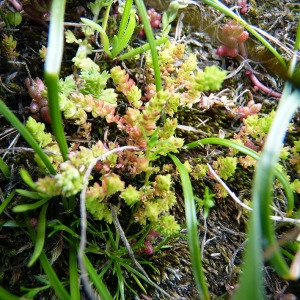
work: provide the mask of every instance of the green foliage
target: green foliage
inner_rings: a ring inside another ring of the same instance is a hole
[[[162,26],[163,30],[162,32],[162,36],[167,36],[171,28],[171,24],[176,18],[178,14],[178,10],[183,8],[187,7],[187,4],[179,3],[179,1],[175,0],[177,1],[171,1],[167,10],[163,12],[162,19]]]
[[[105,71],[100,72],[92,63],[91,68],[81,67],[76,82],[73,76],[67,76],[64,80],[60,80],[58,86],[60,109],[66,119],[71,119],[80,129],[76,134],[88,139],[91,131],[91,124],[87,121],[89,112],[95,118],[100,117],[105,118],[107,123],[116,123],[118,128],[126,137],[125,142],[147,149],[144,153],[140,151],[126,153],[126,161],[121,153],[111,154],[96,168],[100,170],[100,176],[95,178],[93,184],[87,187],[86,202],[87,209],[95,219],[112,223],[112,215],[108,204],[118,193],[128,206],[132,207],[134,220],[142,225],[152,223],[153,228],[162,234],[169,235],[177,233],[180,228],[173,216],[168,213],[177,200],[172,189],[171,174],[163,175],[157,174],[154,180],[150,180],[151,174],[155,174],[159,169],[149,163],[155,162],[162,156],[178,152],[183,145],[183,139],[175,137],[175,131],[177,127],[177,120],[175,116],[179,105],[190,106],[199,93],[189,90],[181,101],[181,92],[170,93],[170,90],[175,89],[183,82],[189,83],[191,76],[196,68],[196,58],[193,54],[186,58],[178,69],[174,68],[176,61],[183,58],[185,45],[168,43],[159,51],[159,58],[161,65],[171,76],[165,73],[166,89],[152,95],[142,108],[141,91],[127,73],[118,66],[113,68],[109,72]],[[46,194],[50,197],[58,196],[69,197],[74,196],[82,190],[84,176],[89,166],[96,158],[110,150],[117,148],[119,144],[110,142],[106,145],[99,141],[89,148],[73,145],[69,150],[68,159],[64,161],[59,157],[51,155],[52,162],[58,174],[50,177],[39,178],[32,188],[38,193]],[[58,152],[58,146],[52,139],[50,134],[45,132],[44,125],[30,119],[28,125],[37,140],[44,149],[54,152]],[[134,176],[145,173],[145,185],[141,187],[131,184],[127,186],[120,175],[115,173],[120,168],[127,170]],[[111,88],[106,88],[109,77],[116,84],[116,91],[123,93],[122,101],[126,101],[129,105],[124,115],[116,115],[115,108],[118,102],[117,93]],[[68,42],[78,43],[84,49],[82,59],[86,60],[91,48],[83,41],[77,39],[69,31],[66,35]],[[164,115],[168,116],[163,120],[163,126],[156,125]],[[80,59],[79,50],[76,55],[78,59],[75,66]],[[42,162],[38,161],[41,166]]]
[[[45,133],[45,124],[43,123],[38,122],[34,119],[31,117],[29,117],[26,123],[26,126],[29,131],[35,138],[38,143],[39,143],[40,147],[44,148],[53,141],[50,133]]]
[[[61,110],[64,118],[67,135],[90,142],[85,148],[78,140],[67,147],[62,147],[55,129],[55,140],[50,133],[45,133],[45,126],[31,118],[28,119],[26,126],[41,148],[45,149],[53,170],[48,167],[53,175],[39,178],[34,182],[28,173],[21,172],[24,181],[32,190],[17,189],[17,192],[24,198],[37,201],[16,206],[13,211],[23,213],[42,207],[39,220],[41,227],[36,235],[32,228],[28,229],[35,247],[30,266],[39,258],[51,283],[39,289],[55,286],[58,295],[61,299],[80,298],[71,296],[79,292],[76,255],[78,240],[76,230],[76,221],[69,227],[57,221],[53,232],[66,231],[70,250],[71,293],[70,297],[56,276],[43,251],[45,237],[47,201],[60,195],[66,211],[69,207],[76,219],[76,214],[74,198],[84,187],[84,179],[90,166],[96,159],[112,150],[119,148],[121,144],[140,147],[136,150],[111,153],[102,160],[97,160],[94,170],[88,178],[85,203],[90,216],[97,221],[102,220],[110,224],[117,221],[112,212],[112,204],[119,203],[118,212],[121,216],[124,210],[130,214],[130,222],[137,222],[143,230],[135,235],[134,239],[140,238],[135,250],[143,243],[148,225],[162,235],[170,236],[179,232],[181,228],[170,211],[176,202],[176,195],[174,191],[172,177],[176,172],[171,165],[164,164],[168,158],[162,157],[169,155],[176,165],[181,176],[185,201],[189,244],[196,281],[202,298],[209,298],[201,265],[195,204],[195,199],[199,209],[203,208],[205,219],[208,215],[210,208],[214,206],[214,195],[206,186],[202,199],[194,196],[188,173],[197,180],[207,175],[208,166],[201,163],[194,165],[187,160],[184,165],[171,153],[177,153],[183,148],[184,140],[177,137],[175,132],[178,125],[177,113],[180,108],[191,108],[200,98],[201,92],[219,90],[227,73],[214,66],[198,71],[196,55],[185,52],[185,44],[167,42],[158,49],[158,56],[145,54],[146,63],[143,75],[144,84],[143,89],[119,66],[100,71],[99,65],[90,58],[93,49],[89,40],[96,29],[100,34],[103,48],[109,58],[114,59],[128,46],[136,25],[135,11],[132,7],[132,1],[126,1],[118,34],[109,38],[107,31],[107,19],[112,0],[104,1],[97,0],[90,4],[93,20],[82,19],[87,26],[83,27],[84,39],[77,39],[71,31],[66,32],[66,42],[78,44],[78,50],[74,59],[74,74],[58,81],[58,73],[55,74],[53,85],[48,85],[48,93],[50,108],[53,104],[53,94],[57,95],[58,106],[53,116],[57,116]],[[147,281],[146,277],[131,267],[131,262],[123,245],[119,243],[120,231],[115,234],[111,231],[111,225],[107,225],[107,230],[103,232],[89,223],[88,228],[93,237],[104,237],[106,246],[105,251],[93,241],[87,241],[87,253],[99,253],[107,257],[108,263],[98,275],[87,257],[85,262],[89,273],[100,292],[106,289],[101,279],[111,267],[116,275],[119,283],[115,298],[125,298],[125,289],[128,272],[146,294],[146,290],[135,275]],[[257,140],[264,141],[273,120],[273,113],[265,117],[251,116],[244,119],[246,131],[245,136],[240,135],[239,146],[250,136]],[[238,158],[230,156],[224,157],[219,156],[213,165],[220,177],[227,181],[236,170]],[[185,7],[174,0],[163,15],[163,30],[161,35],[167,35],[181,7]],[[285,149],[281,153],[281,159],[287,159],[299,171],[299,144],[298,140],[292,149]],[[17,43],[10,37],[5,37],[1,47],[9,50],[12,55]],[[109,128],[107,137],[103,140],[95,141],[98,137],[95,128],[100,129],[105,127]],[[46,163],[36,154],[35,159],[44,172]],[[214,191],[224,197],[228,195],[217,184]],[[299,180],[295,180],[291,185],[294,191],[299,191]],[[144,45],[141,50],[133,49],[132,56],[149,48],[149,45]],[[99,13],[106,7],[102,21],[98,21]],[[9,173],[0,160],[0,167],[8,177]],[[61,139],[65,139],[64,127],[60,127]],[[28,291],[27,295],[36,295],[37,291]],[[152,36],[152,52],[156,45]],[[257,234],[262,237],[261,233],[264,229],[263,225]],[[141,1],[137,1],[137,7],[141,8]],[[66,205],[66,196],[70,201],[70,205]],[[64,157],[58,155],[60,148]],[[111,297],[104,292],[106,299]],[[157,77],[153,78],[153,69]],[[258,159],[255,152],[252,156]]]
[[[155,223],[156,229],[159,232],[163,235],[168,236],[172,236],[170,235],[176,234],[181,230],[180,226],[172,215],[162,215],[164,216],[160,217],[159,221]]]
[[[294,141],[294,148],[295,152],[296,152],[300,153],[300,140],[296,141]]]
[[[92,53],[93,48],[88,41],[88,37],[94,33],[92,31],[90,32],[85,29],[84,31],[85,35],[85,39],[84,40],[76,38],[72,31],[68,30],[67,30],[65,34],[67,44],[68,43],[75,43],[79,45],[76,55],[72,60],[73,61],[75,66],[79,69],[94,69],[98,71],[100,70],[99,66],[92,60],[87,56]]]
[[[197,164],[193,169],[191,175],[197,180],[203,178],[205,176],[206,176],[208,170],[208,166],[205,164]]]
[[[82,94],[85,95],[91,95],[93,96],[95,100],[102,100],[112,105],[117,105],[116,96],[118,96],[114,93],[113,89],[103,89],[106,87],[107,81],[110,77],[109,73],[107,71],[103,71],[102,73],[99,72],[93,68],[91,68],[87,70],[82,70],[80,77],[83,79],[82,88],[79,89]]]
[[[256,114],[251,116],[248,116],[245,120],[245,124],[247,132],[255,138],[261,137],[265,137],[269,130],[271,126],[272,122],[274,118],[275,113],[274,111],[264,117],[260,117]]]
[[[104,219],[106,222],[111,223],[113,218],[110,210],[107,204],[107,198],[114,194],[123,190],[125,183],[121,180],[119,176],[115,174],[108,174],[103,176],[101,180],[102,184],[94,183],[94,185],[88,189],[86,197],[86,206],[88,211],[92,214],[94,218],[100,220]]]
[[[129,78],[129,76],[126,72],[126,71],[121,69],[121,67],[117,66],[110,70],[111,77],[114,83],[117,85],[116,90],[122,92],[126,97],[130,104],[136,108],[140,108],[142,104],[141,100],[140,102],[141,96],[141,91],[136,85],[133,79]]]
[[[197,211],[199,211],[203,206],[203,215],[205,219],[206,219],[209,213],[209,209],[213,207],[215,204],[213,200],[215,196],[215,194],[210,193],[209,189],[206,185],[205,187],[204,193],[203,198],[204,199],[201,199],[197,197],[195,197],[195,199],[198,205],[198,207]]]
[[[0,158],[0,169],[1,171],[7,179],[10,178],[10,170],[8,166],[4,161],[1,156]]]
[[[95,22],[85,18],[81,18],[82,22],[90,26],[93,30],[97,30],[100,34],[104,50],[108,56],[112,59],[116,57],[127,45],[134,31],[136,24],[135,16],[135,12],[132,8],[132,1],[126,1],[123,13],[120,30],[119,29],[118,35],[113,35],[112,46],[112,50],[110,50],[110,42],[106,32],[105,33],[106,23],[107,19],[105,17],[102,26],[101,26]],[[96,17],[98,15],[102,7],[106,6],[110,7],[113,1],[108,1],[101,3],[97,1],[91,5],[91,9],[95,12],[94,13]]]
[[[12,35],[6,36],[8,35],[3,34],[3,38],[1,42],[1,47],[2,51],[6,56],[8,60],[13,60],[17,58],[19,54],[15,51],[17,46],[17,41],[15,40],[14,39]]]
[[[227,72],[223,70],[221,70],[216,66],[208,66],[206,67],[205,67],[204,71],[201,70],[196,73],[194,79],[194,84],[193,88],[196,90],[203,91],[210,91],[219,90],[221,87],[224,80],[226,76]]]
[[[125,200],[126,204],[129,206],[131,206],[137,202],[141,199],[141,194],[136,188],[131,185],[129,185],[120,195],[121,198]]]
[[[72,92],[75,92],[76,88],[76,84],[74,79],[73,76],[68,76],[64,79],[60,79],[59,81],[58,90],[59,93],[64,95],[67,96]]]
[[[145,225],[148,219],[153,225],[155,230],[162,234],[171,235],[179,232],[180,227],[176,221],[175,221],[174,217],[168,214],[171,207],[176,203],[176,199],[175,194],[171,189],[172,187],[171,182],[171,178],[170,174],[166,175],[157,175],[154,182],[148,182],[148,185],[139,189],[140,198],[140,202],[134,215],[135,220],[139,222],[140,224]],[[168,228],[166,227],[166,223],[168,223]]]
[[[236,169],[237,163],[237,157],[232,157],[228,156],[226,157],[219,157],[218,156],[217,161],[214,161],[213,166],[213,168],[218,170],[218,174],[222,179],[226,180],[231,176],[233,175]]]
[[[10,25],[15,26],[19,26],[22,21],[22,15],[18,12],[8,12],[6,16],[6,18]]]
[[[300,181],[299,179],[295,179],[291,184],[291,187],[293,191],[299,193],[300,195]]]
[[[96,1],[89,3],[89,6],[91,11],[93,15],[97,18],[102,8],[110,6],[113,2],[112,0],[96,0]]]

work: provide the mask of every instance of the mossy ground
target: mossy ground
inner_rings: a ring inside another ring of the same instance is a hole
[[[217,199],[206,220],[199,213],[199,232],[202,243],[204,269],[212,298],[225,298],[235,286],[241,268],[243,247],[246,238],[247,214],[229,197]],[[236,105],[249,101],[252,96],[255,102],[264,104],[261,113],[267,114],[277,107],[278,101],[258,91],[254,91],[251,83],[242,70],[224,82],[221,93],[229,99],[235,99],[242,91],[249,90],[230,106],[221,104],[203,109],[196,105],[190,110],[181,110],[178,114],[178,124],[195,127],[199,131],[178,130],[177,134],[189,142],[205,137],[217,136],[223,132],[226,138],[232,138],[239,130],[241,122],[233,112]],[[226,18],[219,18],[220,14],[198,2],[199,6],[190,4],[183,12],[182,38],[187,44],[190,51],[196,52],[200,68],[210,65],[217,65],[230,71],[236,70],[241,64],[239,60],[219,58],[214,51],[219,44],[218,37],[220,26],[225,23]],[[26,265],[34,248],[24,227],[2,227],[0,233],[0,284],[13,293],[20,295],[20,286],[33,287],[40,284],[35,276],[41,274],[38,265],[28,269]],[[169,240],[170,247],[148,258],[161,273],[157,274],[146,268],[151,278],[176,299],[198,299],[192,277],[186,240],[181,237]],[[266,31],[285,45],[291,45],[295,39],[299,6],[295,1],[250,1],[250,12],[244,17],[248,22]],[[6,149],[10,146],[24,148],[13,151],[1,150],[5,160],[11,169],[12,175],[9,181],[0,172],[0,199],[4,201],[4,193],[8,193],[16,188],[26,188],[17,171],[23,167],[30,171],[34,180],[39,176],[39,172],[33,160],[33,153],[27,150],[27,145],[0,115],[0,149]],[[24,65],[9,62],[2,52],[0,72],[2,83],[0,87],[0,96],[23,122],[28,116],[26,108],[31,100],[26,91],[24,81],[28,75]],[[16,61],[26,63],[32,77],[43,77],[43,62],[39,59],[38,50],[47,43],[47,29],[37,23],[25,18],[23,23],[12,34],[18,43],[16,51],[19,55]],[[266,85],[271,86],[278,91],[282,90],[284,82],[281,78],[282,71],[280,66],[268,51],[263,48],[257,41],[251,39],[248,43],[249,64],[260,74],[260,78]],[[61,234],[46,239],[45,250],[50,258],[56,252],[60,253],[53,266],[60,278],[68,278],[68,253],[65,249],[66,245]],[[291,292],[300,298],[299,285],[279,279],[270,266],[265,265],[265,282],[268,299],[280,299],[281,293]],[[240,166],[232,178],[227,182],[229,187],[242,199],[250,200],[253,168],[245,169]],[[187,151],[183,151],[178,155],[182,162],[188,160],[192,166],[198,158],[202,156],[202,161],[211,163],[220,155],[226,156],[227,150],[222,147],[208,146]],[[82,5],[81,1],[67,1],[66,21],[79,22],[78,5],[83,6],[84,14],[89,15],[86,4]],[[173,211],[176,218],[184,223],[184,214],[182,192],[178,176],[173,173],[178,203]],[[72,59],[76,53],[76,46],[66,44],[62,68],[62,75],[71,73]],[[214,192],[215,181],[211,178],[193,182],[196,195],[201,198],[206,185]],[[11,209],[20,199],[16,196],[9,207],[0,217],[0,222],[15,220],[24,223],[18,214],[14,214]],[[48,219],[57,218],[63,221],[68,216],[60,204],[51,203]],[[286,140],[291,143],[299,134],[299,114],[293,118],[294,132]],[[160,10],[167,8],[167,3],[156,1],[144,1]],[[99,136],[100,123],[94,121],[95,130],[92,134],[92,139],[96,140],[104,136]],[[154,299],[163,299],[154,289],[148,286],[149,295]],[[112,273],[106,281],[112,290],[117,283]],[[43,296],[42,292],[37,299],[51,299],[48,290]],[[29,216],[37,218],[38,212],[32,211]],[[99,266],[104,262],[100,257],[95,263]],[[137,66],[132,66],[134,72],[141,72]],[[105,242],[100,238],[96,240],[100,246]],[[289,175],[296,178],[296,174],[289,170]],[[6,33],[5,28],[0,28],[1,34]],[[295,202],[299,207],[299,196]],[[109,67],[109,63],[105,61],[105,67]],[[66,126],[74,126],[66,121]],[[279,187],[275,193],[280,194]],[[79,211],[73,212],[79,216]],[[175,35],[173,30],[170,35]],[[128,297],[133,297],[129,292]]]

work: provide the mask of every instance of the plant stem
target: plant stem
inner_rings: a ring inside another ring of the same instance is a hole
[[[249,77],[254,85],[255,88],[262,91],[270,96],[277,98],[281,98],[281,93],[276,92],[266,86],[259,81],[259,80],[252,71],[246,71],[246,75],[249,76]]]
[[[142,0],[134,0],[143,23],[146,36],[148,42],[150,46],[152,56],[153,66],[155,78],[156,92],[159,92],[162,88],[161,80],[160,71],[158,60],[158,56],[153,33],[148,17],[147,13],[146,8]]]
[[[169,156],[173,161],[177,168],[179,172],[182,184],[183,193],[184,197],[185,207],[186,220],[188,233],[188,241],[190,252],[192,268],[195,282],[200,295],[200,299],[208,300],[210,298],[202,267],[202,264],[200,252],[200,248],[198,230],[198,221],[196,215],[196,209],[195,205],[192,185],[187,170],[177,157],[174,155],[169,154]]]
[[[14,126],[23,137],[26,141],[35,151],[40,157],[43,162],[51,174],[55,176],[56,172],[48,157],[43,151],[36,141],[27,129],[3,102],[1,98],[0,100],[0,112],[7,120],[9,122]]]
[[[148,43],[144,45],[137,48],[135,48],[132,50],[119,56],[118,57],[119,60],[124,60],[135,56],[136,55],[140,54],[149,50],[150,48],[150,44]],[[164,43],[168,40],[168,37],[162,37],[155,40],[155,44],[156,46],[160,45]]]
[[[46,60],[45,65],[45,79],[48,89],[49,111],[50,109],[51,122],[52,128],[64,160],[67,160],[68,148],[66,140],[64,135],[64,131],[61,113],[59,107],[59,101],[58,86],[59,76],[62,58],[64,41],[64,27],[63,23],[64,19],[65,4],[66,0],[53,0],[51,7],[51,16],[50,23],[48,44]]]
[[[253,211],[250,219],[249,232],[249,240],[247,244],[244,262],[244,271],[241,277],[240,283],[240,287],[235,295],[234,299],[264,299],[263,276],[262,272],[263,264],[263,250],[273,253],[270,258],[271,262],[280,276],[287,279],[291,277],[289,269],[280,251],[280,247],[278,247],[273,224],[269,217],[270,213],[271,193],[273,181],[274,168],[278,160],[283,140],[291,118],[300,104],[300,90],[292,91],[291,83],[287,82],[273,122],[264,145],[262,154],[257,166],[254,179],[253,191],[252,195]]]
[[[205,138],[190,143],[185,146],[187,149],[191,149],[195,147],[210,144],[220,145],[236,149],[237,150],[244,154],[248,155],[258,161],[260,159],[260,155],[255,151],[243,145],[237,143],[233,141],[221,138]],[[275,168],[274,169],[274,173],[275,175],[282,185],[285,191],[287,199],[287,215],[291,214],[294,208],[294,195],[289,182],[286,178],[286,177],[279,169]]]

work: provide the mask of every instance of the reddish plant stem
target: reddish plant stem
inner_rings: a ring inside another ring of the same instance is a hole
[[[21,11],[23,8],[21,3],[17,0],[11,0],[9,1],[14,8],[18,11]]]
[[[246,47],[244,42],[238,44],[239,50],[240,53],[243,58],[246,59],[247,57],[247,52]]]
[[[256,88],[264,92],[273,97],[277,98],[281,98],[281,93],[276,92],[266,86],[259,81],[259,80],[252,71],[246,71],[246,73],[245,73],[251,80]]]

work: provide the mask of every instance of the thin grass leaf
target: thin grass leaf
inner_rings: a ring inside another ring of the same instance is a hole
[[[39,145],[27,129],[18,119],[4,103],[1,98],[0,100],[0,112],[7,120],[10,124],[17,129],[17,130],[26,141],[34,150],[40,157],[43,162],[51,174],[56,174],[56,172],[48,157],[43,151]]]
[[[299,18],[297,32],[295,43],[294,46],[294,54],[292,60],[290,61],[288,73],[289,79],[297,88],[300,88],[300,68],[299,63],[297,67],[298,58],[299,60],[300,41],[300,20]]]
[[[109,237],[109,240],[115,252],[116,250],[117,252],[118,248],[115,242],[113,234],[108,225],[107,223],[106,225]]]
[[[189,175],[185,167],[176,156],[169,154],[169,156],[173,161],[177,168],[179,172],[182,184],[183,193],[185,205],[185,210],[187,227],[188,237],[188,241],[190,252],[192,268],[195,282],[201,299],[205,300],[210,299],[209,293],[207,287],[204,274],[202,268],[201,254],[199,240],[198,227],[198,223],[196,215],[196,209],[194,199],[193,191]]]
[[[128,272],[133,273],[132,275],[131,273],[132,277],[134,273],[136,275],[145,281],[146,282],[152,285],[153,285],[144,275],[135,269],[130,266],[129,264],[125,264],[121,262],[120,263],[124,268],[128,270]],[[143,286],[141,284],[140,288],[146,293],[146,291],[145,291]]]
[[[118,59],[119,60],[123,60],[128,59],[137,55],[145,52],[149,50],[150,50],[150,44],[148,43],[144,45],[134,49],[126,53],[119,56]],[[168,37],[162,37],[155,40],[155,46],[158,46],[165,43],[168,39]]]
[[[130,12],[132,8],[133,0],[128,0],[124,2],[126,3],[125,4],[124,9],[121,21],[118,33],[118,40],[121,40],[125,31],[126,25],[127,25],[130,14]]]
[[[128,292],[131,292],[134,296],[135,294],[135,297],[139,298],[139,293],[138,295],[137,291],[135,291],[125,280],[125,287],[126,287]]]
[[[116,261],[114,265],[114,268],[116,272],[118,280],[118,287],[120,294],[122,300],[125,300],[125,280],[121,269],[118,261]]]
[[[69,233],[72,236],[77,239],[78,239],[81,237],[70,228],[69,227],[62,224],[58,224],[60,225],[54,225],[54,230],[47,236],[49,237],[53,236],[56,232],[60,231],[64,231]]]
[[[86,18],[81,18],[81,21],[85,24],[89,26],[93,29],[97,31],[101,34],[103,44],[103,48],[106,54],[110,57],[112,56],[110,51],[109,48],[109,40],[107,35],[104,29],[98,24]]]
[[[67,160],[68,148],[65,136],[64,135],[64,129],[59,104],[59,90],[58,85],[64,45],[64,16],[66,0],[53,0],[51,5],[49,34],[44,74],[45,80],[48,90],[48,98],[51,121],[52,129],[64,160]]]
[[[43,250],[39,258],[39,259],[44,271],[46,274],[51,284],[51,286],[54,290],[56,294],[60,300],[73,300],[63,286],[61,282],[58,278],[55,272],[50,264],[48,259]]]
[[[223,145],[224,146],[233,148],[244,154],[245,154],[257,160],[259,160],[260,156],[258,153],[251,149],[243,145],[242,145],[230,140],[219,138],[205,138],[197,141],[192,142],[186,145],[185,148],[190,149],[195,148],[193,147],[201,146],[209,144]],[[281,171],[276,168],[274,168],[274,173],[277,178],[282,185],[285,191],[287,199],[287,215],[291,214],[294,208],[294,194],[292,190],[289,182],[286,177]]]
[[[112,260],[109,260],[103,268],[101,272],[98,276],[100,277],[98,278],[103,278],[103,277],[108,270],[111,266],[113,262]]]
[[[17,213],[25,212],[30,210],[34,210],[43,205],[51,199],[52,198],[46,198],[31,204],[23,204],[15,206],[13,209],[14,212]]]
[[[132,11],[131,15],[130,13],[130,18],[128,22],[128,25],[120,41],[119,39],[116,48],[113,48],[111,54],[114,59],[118,54],[120,52],[128,45],[129,41],[130,40],[135,29],[136,24],[135,15],[134,11]]]
[[[42,199],[40,198],[45,199],[50,199],[49,196],[43,193],[31,191],[26,190],[22,189],[16,189],[16,192],[23,196],[24,196],[31,199]]]
[[[30,267],[34,264],[41,254],[43,250],[45,239],[46,219],[46,214],[49,203],[45,203],[47,204],[44,204],[41,210],[38,221],[38,229],[36,238],[35,243],[34,251],[29,262],[28,263],[28,267]]]
[[[17,227],[15,228],[21,227],[25,227],[27,226],[25,222],[17,222],[13,220],[8,220],[10,221],[0,222],[0,227],[10,227],[12,228]]]
[[[94,268],[89,260],[85,254],[84,256],[84,262],[88,273],[95,287],[102,298],[106,300],[113,300],[113,298],[108,290],[106,286],[100,278],[101,278],[96,272]]]
[[[262,235],[263,240],[266,241],[265,248],[270,247],[278,242],[275,234],[273,224],[268,217],[270,214],[270,206],[272,197],[270,192],[272,187],[274,174],[273,175],[274,166],[278,161],[284,138],[290,121],[293,115],[297,110],[300,105],[300,88],[292,92],[291,84],[287,81],[283,94],[276,112],[275,117],[263,148],[262,154],[257,167],[254,180],[254,188],[252,196],[253,202],[254,204],[256,202],[259,207],[261,221]],[[273,255],[270,260],[278,273],[284,278],[289,278],[289,269],[280,251],[280,247],[275,247]]]
[[[19,172],[20,175],[25,184],[27,184],[31,189],[36,190],[36,184],[32,179],[31,175],[29,173],[26,169],[21,169]]]
[[[15,194],[15,190],[13,190],[6,198],[1,204],[0,207],[0,215],[1,215],[5,208],[6,208],[13,198]]]
[[[10,178],[10,170],[8,166],[4,161],[0,155],[0,169],[5,177],[8,179]]]
[[[70,286],[70,295],[72,300],[81,300],[79,283],[78,276],[79,278],[78,269],[77,256],[78,240],[72,236],[69,238],[71,239],[71,243],[69,243],[69,274],[70,280],[69,278]]]
[[[159,92],[162,88],[160,71],[158,59],[158,56],[153,33],[144,3],[142,0],[135,0],[135,3],[143,23],[144,27],[144,29],[148,43],[149,43],[151,52],[153,65],[154,73],[155,78],[156,92]]]
[[[35,295],[36,297],[38,293],[44,290],[46,290],[52,287],[49,285],[45,285],[45,286],[34,288],[28,288],[21,286],[20,289],[22,292],[28,292],[21,297],[24,299],[34,299]]]
[[[1,18],[4,22],[8,30],[9,29],[10,31],[11,28],[9,23],[7,19],[5,14],[4,14],[2,9],[0,7],[0,16]]]
[[[2,299],[9,300],[20,300],[20,297],[17,296],[12,294],[5,289],[1,286],[0,287],[0,294]]]
[[[283,140],[291,118],[300,104],[300,90],[292,90],[291,84],[287,82],[273,122],[264,145],[261,157],[258,163],[254,179],[253,191],[252,196],[253,210],[250,221],[249,230],[249,240],[246,247],[246,252],[244,260],[244,267],[240,282],[240,287],[235,295],[234,299],[265,299],[264,287],[262,286],[263,280],[262,268],[263,266],[263,250],[267,250],[269,247],[273,247],[273,254],[270,259],[271,262],[280,276],[287,279],[292,277],[289,269],[279,247],[277,247],[277,241],[273,224],[270,219],[271,190],[273,182],[274,171],[274,167],[278,160],[282,145]]]
[[[129,275],[131,275],[137,284],[143,292],[143,293],[147,294],[147,292],[145,288],[137,277],[138,276],[134,276],[136,275],[132,273]],[[129,285],[128,287],[130,288]],[[125,283],[126,285],[126,282]]]
[[[72,300],[70,296],[63,286],[61,282],[57,276],[43,250],[39,256],[39,260],[46,275],[50,283],[56,294],[60,300]],[[29,234],[33,243],[35,243],[37,238],[37,236],[33,228],[29,226],[29,216],[25,212],[26,218],[26,223]]]

